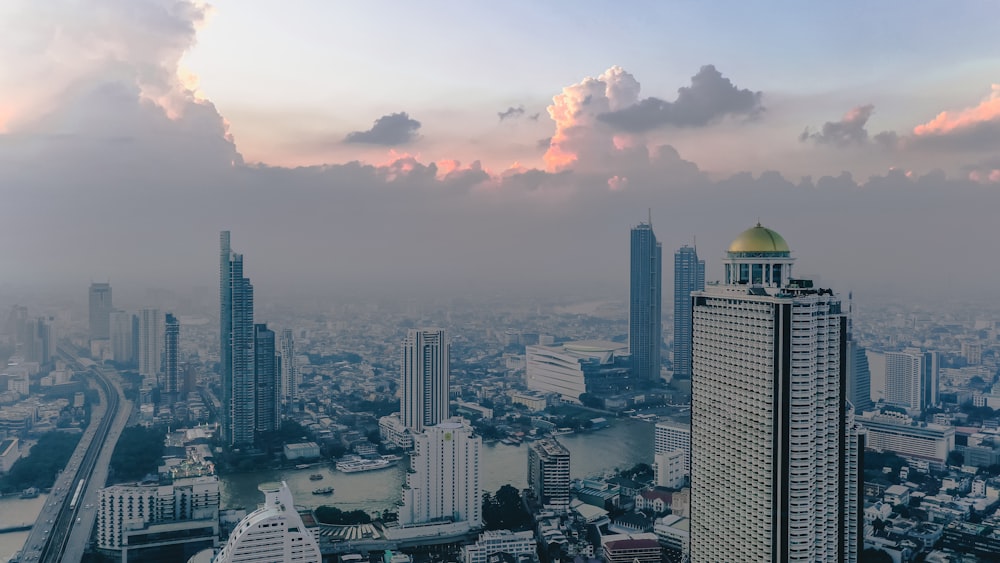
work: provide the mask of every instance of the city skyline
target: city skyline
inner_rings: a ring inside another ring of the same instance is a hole
[[[342,43],[383,15],[395,23],[423,21],[445,42],[460,41],[468,32],[406,9],[345,8],[333,18],[312,18],[333,8],[313,4],[277,19],[316,43],[258,41],[259,35],[282,37],[263,6],[216,2],[212,8],[182,0],[138,0],[133,12],[101,0],[87,14],[69,6],[47,12],[20,0],[2,7],[0,61],[0,95],[0,170],[11,215],[0,227],[0,265],[9,284],[57,286],[88,277],[170,288],[212,285],[203,267],[212,254],[199,242],[225,226],[245,234],[243,248],[257,257],[252,277],[265,293],[459,289],[603,290],[617,286],[625,264],[600,225],[628,225],[647,207],[657,211],[659,239],[671,249],[696,234],[705,248],[723,248],[720,226],[787,217],[783,230],[813,251],[799,263],[806,272],[820,271],[836,287],[877,291],[905,278],[907,292],[927,296],[946,284],[956,296],[988,290],[1000,264],[974,258],[990,251],[992,209],[1000,205],[1000,163],[994,162],[1000,113],[991,69],[1000,48],[983,38],[996,11],[983,5],[963,4],[929,14],[929,4],[856,7],[877,20],[850,18],[850,10],[782,8],[783,19],[750,18],[782,38],[791,29],[827,39],[851,28],[851,49],[823,49],[807,41],[796,46],[796,57],[777,57],[776,39],[750,42],[733,53],[723,47],[748,33],[710,7],[670,5],[625,9],[590,3],[580,11],[621,27],[640,48],[584,49],[581,35],[559,26],[557,37],[582,49],[559,58],[558,73],[538,71],[551,52],[525,54],[519,43],[499,54],[471,47],[459,67],[417,75],[378,72],[401,64],[385,45],[349,58]],[[266,46],[289,60],[318,62],[343,74],[332,91],[328,79],[267,57],[235,57],[232,50]],[[919,37],[944,19],[967,31],[946,49],[931,49]],[[921,268],[922,257],[962,249],[949,269]],[[679,35],[699,46],[679,52],[660,30],[677,26]],[[314,20],[351,27],[344,35],[315,36]],[[449,11],[454,22],[477,23],[483,7]],[[58,227],[19,243],[40,216]],[[472,53],[512,71],[497,74],[467,58]],[[337,103],[317,108],[311,96],[335,91]],[[404,50],[436,61],[432,42]],[[591,268],[589,257],[610,256],[608,268]],[[854,59],[867,49],[881,48],[885,57]],[[296,260],[298,255],[329,256],[329,260]],[[302,154],[309,162],[289,162],[288,154]],[[409,284],[398,281],[397,271],[408,271]],[[710,259],[707,280],[719,279]],[[584,16],[571,27],[594,25]],[[289,89],[275,99],[277,83]],[[553,7],[532,7],[551,16]],[[440,252],[420,252],[429,243]]]

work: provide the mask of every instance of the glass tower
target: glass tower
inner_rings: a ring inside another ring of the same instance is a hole
[[[674,375],[687,378],[691,377],[691,367],[692,311],[691,293],[695,291],[701,291],[705,289],[705,261],[698,259],[696,248],[685,245],[676,251],[674,263],[674,326],[673,363]]]
[[[659,377],[660,367],[660,350],[662,339],[662,249],[655,236],[650,223],[642,223],[631,230],[629,348],[633,374],[639,381],[648,382],[656,381]]]
[[[224,442],[231,446],[249,445],[254,442],[255,418],[255,404],[253,300],[253,289],[249,280],[243,276],[243,256],[233,252],[230,246],[230,231],[221,231],[220,236],[220,354],[222,393],[222,433]]]
[[[164,386],[163,390],[167,393],[174,394],[179,392],[178,364],[179,356],[179,340],[180,324],[177,318],[171,313],[167,313],[165,319],[164,353],[163,360]]]
[[[254,346],[255,362],[254,369],[256,385],[256,411],[255,416],[256,428],[258,432],[271,432],[277,430],[280,426],[280,404],[278,374],[275,350],[275,332],[268,329],[266,324],[256,324],[254,330],[255,348]]]

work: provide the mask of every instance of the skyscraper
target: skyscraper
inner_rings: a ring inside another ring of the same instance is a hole
[[[435,328],[410,329],[402,345],[401,374],[401,419],[405,427],[415,433],[422,432],[425,427],[433,426],[449,417],[449,390],[450,380],[449,357],[449,346],[444,330]]]
[[[283,406],[289,411],[293,410],[292,406],[298,401],[298,376],[295,359],[295,349],[293,333],[291,329],[283,329],[281,334],[280,343],[280,347],[281,397]]]
[[[938,362],[936,353],[923,351],[914,347],[902,351],[885,353],[885,399],[888,404],[904,408],[913,413],[922,411],[938,403]]]
[[[121,364],[130,365],[134,362],[134,356],[132,326],[132,321],[133,315],[124,311],[115,310],[110,314],[110,335],[112,356],[114,361]]]
[[[467,522],[472,529],[482,526],[480,477],[482,441],[464,419],[456,418],[443,421],[414,436],[414,452],[410,457],[410,470],[406,476],[406,485],[403,491],[403,503],[399,510],[399,522],[403,527],[434,522]]]
[[[232,251],[230,244],[230,231],[221,231],[220,236],[220,351],[222,402],[221,430],[224,442],[231,446],[242,446],[252,444],[254,440],[255,420],[254,334],[253,317],[253,289],[248,278],[243,276],[243,256]]]
[[[691,374],[691,293],[695,291],[702,291],[705,287],[705,261],[698,259],[696,248],[685,245],[676,251],[674,263],[674,321],[673,366],[674,376],[689,378]]]
[[[89,316],[90,340],[108,340],[110,337],[110,314],[112,310],[112,290],[109,283],[91,283],[89,291]]]
[[[562,512],[567,511],[570,500],[570,451],[553,438],[540,440],[531,444],[528,450],[527,484],[540,504]]]
[[[789,562],[854,562],[857,558],[859,436],[845,397],[843,349],[846,341],[846,319],[839,299],[831,290],[816,288],[810,280],[791,279],[792,257],[786,241],[776,232],[758,225],[742,233],[728,248],[724,283],[693,294],[691,514],[691,563],[730,561]]]
[[[854,340],[849,338],[846,349],[846,360],[847,398],[854,407],[855,413],[859,415],[874,408],[870,397],[871,393],[870,388],[871,374],[866,349]]]
[[[165,319],[164,347],[163,364],[163,391],[173,395],[176,400],[176,394],[180,391],[179,368],[179,346],[180,324],[177,318],[172,313],[167,313]]]
[[[650,222],[640,224],[631,230],[630,261],[630,308],[629,345],[633,374],[639,381],[649,382],[658,381],[660,372],[660,352],[662,337],[662,247],[657,241]]]
[[[164,341],[163,336],[165,328],[161,314],[158,309],[142,309],[140,317],[140,330],[138,358],[140,375],[154,380],[159,383],[159,375],[162,369],[161,361]]]
[[[280,407],[279,384],[277,368],[275,344],[275,333],[267,328],[267,324],[256,324],[254,328],[254,353],[255,357],[254,368],[256,387],[256,410],[255,414],[256,428],[257,432],[271,432],[277,430],[280,426]]]

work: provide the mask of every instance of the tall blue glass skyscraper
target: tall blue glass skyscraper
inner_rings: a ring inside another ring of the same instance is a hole
[[[662,247],[657,241],[650,222],[640,224],[631,230],[629,351],[631,358],[633,376],[640,381],[651,382],[658,380],[660,371],[660,350],[662,339]]]
[[[687,378],[691,377],[692,345],[692,309],[691,292],[696,291],[703,291],[705,287],[705,261],[698,259],[696,248],[685,245],[676,251],[674,263],[674,327],[673,360],[674,375]]]
[[[220,236],[220,354],[222,394],[221,400],[223,412],[220,418],[224,442],[231,446],[251,445],[254,441],[255,419],[255,366],[253,310],[253,287],[243,273],[243,256],[233,252],[230,246],[230,231],[221,231]]]
[[[255,354],[256,404],[255,423],[258,432],[272,432],[280,429],[280,415],[279,374],[276,359],[275,333],[264,324],[255,324]]]

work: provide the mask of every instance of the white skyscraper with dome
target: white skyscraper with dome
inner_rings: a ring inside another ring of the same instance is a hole
[[[831,290],[816,288],[811,281],[792,278],[793,259],[788,245],[779,234],[758,224],[742,233],[729,247],[724,264],[724,281],[692,294],[691,563],[730,561],[789,562],[855,562],[858,555],[858,481],[860,440],[850,404],[845,399],[845,363],[841,361],[846,340],[846,316],[842,313],[840,300]]]

